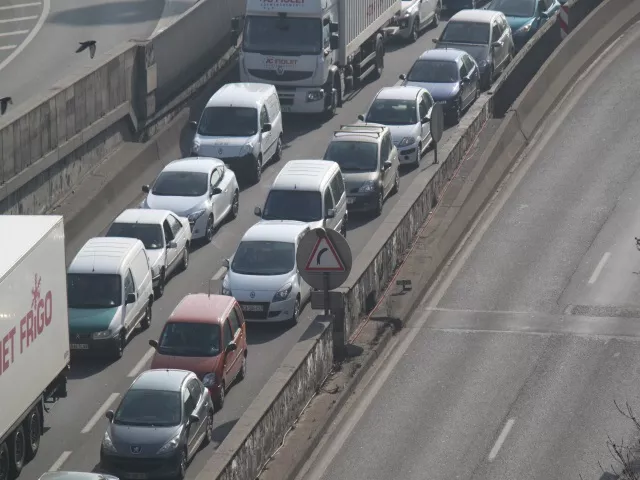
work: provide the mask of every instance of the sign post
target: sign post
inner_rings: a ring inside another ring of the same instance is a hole
[[[438,144],[442,137],[444,129],[444,114],[441,103],[436,103],[432,108],[431,116],[430,121],[430,130],[434,145],[434,164],[438,164]]]

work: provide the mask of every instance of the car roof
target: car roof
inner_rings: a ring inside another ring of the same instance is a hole
[[[143,372],[136,378],[129,388],[131,390],[136,389],[153,390],[172,391],[179,392],[184,382],[189,376],[194,375],[190,371],[174,369],[152,369]]]
[[[310,190],[314,191],[318,190],[325,180],[334,170],[339,168],[337,163],[329,160],[316,160],[312,159],[306,160],[292,160],[286,163],[276,178],[271,188],[281,189],[302,190]]]
[[[435,60],[456,62],[459,59],[466,53],[462,50],[451,48],[438,48],[425,51],[420,55],[419,60]]]
[[[241,241],[277,241],[294,243],[300,234],[304,231],[309,229],[308,223],[291,220],[262,220],[250,227],[243,236]]]
[[[452,16],[448,22],[449,23],[458,21],[459,22],[466,22],[489,23],[496,15],[500,15],[500,12],[496,11],[480,9],[465,9],[461,10]]]
[[[220,323],[224,320],[226,312],[232,308],[235,303],[234,298],[229,296],[213,294],[198,293],[186,295],[175,308],[169,317],[167,322],[176,323]]]
[[[207,103],[207,107],[217,106],[220,107],[226,106],[231,107],[241,107],[256,108],[264,97],[274,91],[273,85],[258,83],[241,82],[226,84],[214,93]]]
[[[191,157],[183,159],[175,160],[166,165],[162,172],[172,171],[183,172],[190,172],[209,173],[214,168],[220,166],[224,166],[224,162],[220,159],[204,157]]]
[[[382,134],[389,128],[384,125],[376,123],[362,123],[341,126],[340,130],[335,131],[332,141],[350,141],[365,142],[379,144],[382,138]]]
[[[38,480],[118,480],[117,477],[105,474],[89,472],[61,471],[51,471],[43,474]]]
[[[73,274],[89,274],[93,273],[106,274],[119,274],[121,266],[130,252],[138,245],[145,248],[140,240],[134,238],[116,237],[96,237],[88,240],[83,246],[77,254],[70,265],[68,271]]]
[[[391,86],[382,88],[378,93],[375,98],[378,99],[386,99],[409,100],[415,100],[420,92],[424,91],[424,89],[420,87],[416,86]]]
[[[171,212],[169,210],[151,209],[126,209],[115,219],[113,223],[151,224],[161,224]]]

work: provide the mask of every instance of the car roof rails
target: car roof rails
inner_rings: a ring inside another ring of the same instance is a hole
[[[335,131],[333,135],[346,134],[358,134],[371,135],[377,138],[384,132],[387,127],[379,125],[363,124],[355,124],[353,125],[342,125],[339,130]]]

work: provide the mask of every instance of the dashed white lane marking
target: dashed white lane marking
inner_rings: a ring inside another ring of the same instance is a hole
[[[597,280],[602,271],[611,255],[610,252],[606,252],[603,256],[593,272],[588,282],[590,284],[594,284]]]
[[[18,45],[7,45],[3,46],[0,46],[0,51],[8,50],[12,50],[18,47],[16,46]]]
[[[36,15],[33,16],[19,17],[10,18],[6,19],[0,19],[0,24],[12,23],[24,21],[34,20],[40,18]]]
[[[507,437],[515,422],[515,418],[510,418],[506,423],[504,427],[492,449],[489,454],[488,458],[489,462],[493,461],[495,459],[499,452]]]
[[[153,355],[155,351],[153,348],[150,348],[144,355],[140,360],[128,374],[127,377],[136,377],[142,370]]]
[[[82,434],[88,433],[93,428],[114,402],[118,397],[120,393],[112,393],[108,398],[96,412],[93,416],[81,431]]]
[[[224,275],[226,273],[227,269],[226,267],[222,266],[214,275],[212,278],[212,280],[216,281],[221,279]]]
[[[29,3],[17,4],[5,6],[0,6],[0,11],[4,11],[16,9],[32,7],[41,6],[43,2],[33,2]]]
[[[49,471],[58,471],[70,456],[73,453],[70,451],[64,451],[60,456],[54,463],[50,468]]]
[[[30,32],[27,30],[14,30],[16,31],[4,32],[0,33],[0,37],[1,37],[13,36],[24,35]]]

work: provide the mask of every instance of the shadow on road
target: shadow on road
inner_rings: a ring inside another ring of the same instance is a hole
[[[247,322],[247,341],[248,345],[258,345],[268,343],[285,333],[289,328],[287,325],[275,323],[271,324],[263,324],[255,322]]]
[[[55,23],[81,26],[131,24],[140,23],[160,19],[165,4],[164,0],[142,0],[138,1],[129,1],[106,3],[75,8],[53,13],[49,16],[47,21]],[[176,5],[176,12],[184,12],[193,5],[194,1],[178,0],[173,1]],[[77,41],[85,40],[81,38]]]

